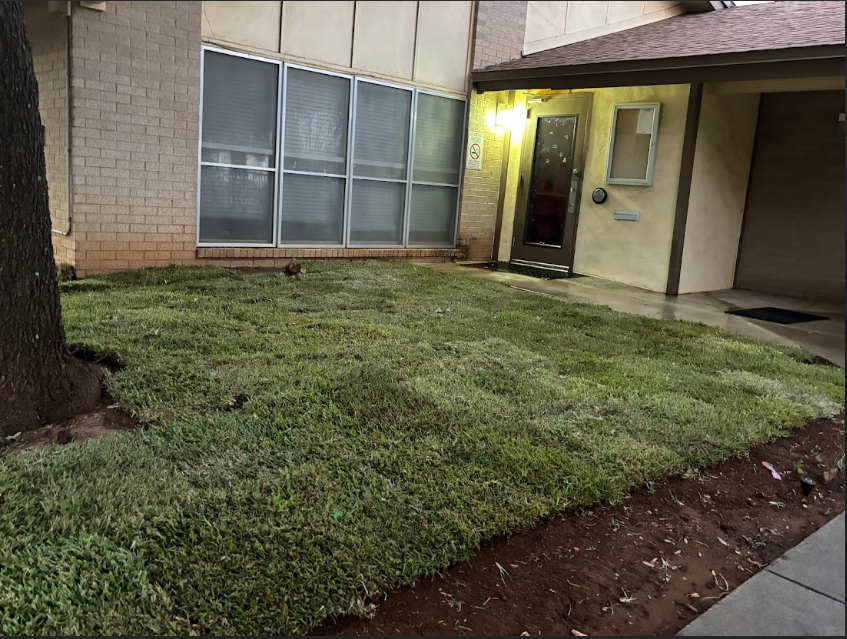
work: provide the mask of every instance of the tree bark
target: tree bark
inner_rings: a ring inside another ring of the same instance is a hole
[[[41,121],[38,109],[38,89],[20,1],[2,1],[0,5],[0,437],[62,420],[94,408],[101,398],[100,374],[92,366],[73,357],[66,346],[62,321],[57,276],[53,253]]]

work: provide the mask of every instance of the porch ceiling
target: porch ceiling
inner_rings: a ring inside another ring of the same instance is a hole
[[[810,1],[797,3],[780,2],[740,7],[715,12],[683,15],[604,36],[548,50],[475,71],[472,79],[477,90],[584,88],[818,76],[843,75],[845,51],[845,2]]]

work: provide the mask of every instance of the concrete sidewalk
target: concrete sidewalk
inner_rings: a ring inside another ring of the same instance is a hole
[[[815,302],[745,291],[733,290],[670,296],[592,277],[581,277],[552,280],[545,280],[514,273],[472,267],[456,263],[423,264],[437,271],[499,281],[516,288],[556,297],[569,298],[608,306],[614,310],[662,319],[673,319],[697,322],[783,345],[800,346],[842,367],[845,365],[845,318],[843,304]],[[828,321],[782,325],[726,314],[726,310],[772,306],[819,314],[827,317]]]
[[[761,572],[746,582],[684,629],[679,636],[845,636],[845,516],[842,514]]]

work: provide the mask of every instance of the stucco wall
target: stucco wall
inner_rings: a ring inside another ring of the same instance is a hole
[[[57,13],[48,13],[48,2],[28,2],[23,5],[39,92],[39,111],[45,131],[44,148],[52,227],[56,232],[52,233],[55,259],[59,263],[75,264],[74,240],[72,236],[62,235],[69,231],[68,190],[69,158],[68,153],[68,112],[67,17]]]
[[[713,93],[707,84],[704,90],[696,146],[679,285],[679,293],[727,289],[733,287],[736,262],[759,107],[759,93]]]
[[[844,139],[838,135],[838,116],[845,111],[844,93],[839,91],[764,94],[762,97],[759,126],[738,268],[737,287],[803,297],[843,300],[845,292],[845,193],[844,186],[845,160]]]
[[[666,288],[689,91],[689,85],[664,85],[658,86],[614,88],[594,91],[589,144],[586,160],[577,234],[574,269],[577,273],[601,277],[664,293]],[[661,102],[661,112],[653,186],[608,185],[604,183],[611,124],[615,103]],[[613,215],[615,210],[640,212],[640,222],[614,220]],[[591,200],[591,192],[598,187],[604,187],[609,195],[606,202],[598,205]]]
[[[321,67],[459,93],[467,92],[473,3],[467,0],[378,2],[374,1],[345,1],[313,2],[302,0],[236,2],[235,1],[203,1],[202,34],[204,41],[231,48]]]
[[[527,20],[524,53],[528,54],[585,40],[646,24],[684,13],[683,3],[678,1],[553,1],[529,0],[527,10]]]

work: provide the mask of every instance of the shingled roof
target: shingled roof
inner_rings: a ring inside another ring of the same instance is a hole
[[[714,60],[731,55],[778,51],[792,54],[815,48],[840,46],[843,54],[845,39],[845,1],[803,1],[794,3],[778,2],[737,7],[713,12],[686,14],[603,36],[547,50],[478,70],[473,73],[474,82],[494,79],[547,76],[571,73],[589,73],[590,67],[653,61],[671,61],[677,66],[686,59],[716,56]]]

